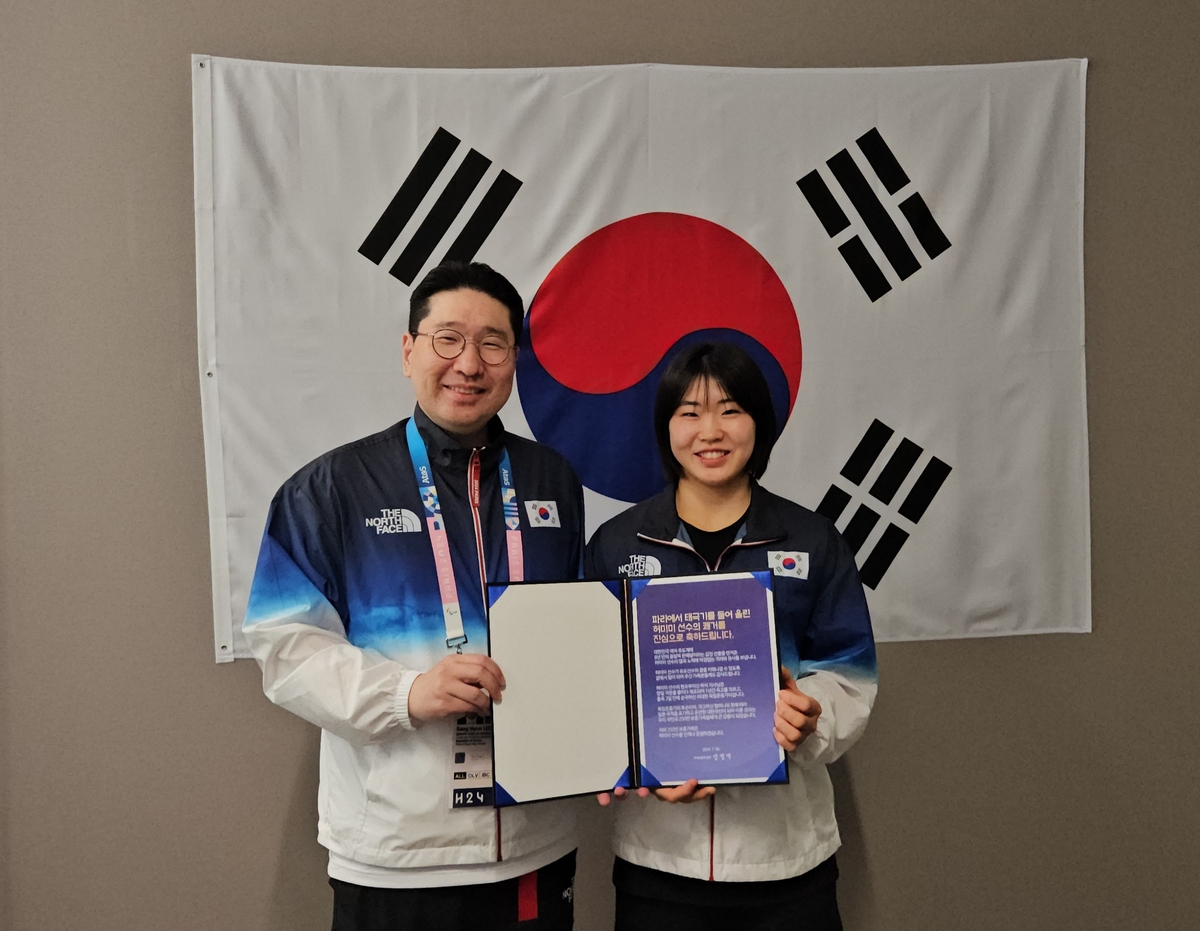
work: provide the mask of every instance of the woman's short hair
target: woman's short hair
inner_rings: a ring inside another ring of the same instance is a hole
[[[678,482],[684,471],[671,450],[669,427],[671,419],[691,387],[698,380],[711,380],[723,390],[723,395],[733,400],[751,416],[755,424],[755,445],[747,465],[750,476],[757,479],[765,472],[777,435],[777,423],[768,385],[760,369],[748,353],[731,343],[703,343],[684,348],[678,352],[666,369],[657,389],[654,406],[654,430],[664,471],[669,481]]]

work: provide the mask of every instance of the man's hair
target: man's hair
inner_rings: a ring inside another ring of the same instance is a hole
[[[433,268],[411,292],[408,331],[415,335],[420,324],[430,312],[430,297],[442,292],[470,289],[480,292],[496,300],[507,308],[515,342],[519,342],[521,337],[524,309],[522,298],[513,285],[502,275],[486,264],[473,262],[450,261]]]
[[[777,438],[777,423],[768,385],[761,371],[750,355],[731,343],[703,343],[680,350],[666,369],[658,386],[654,404],[654,430],[664,471],[668,480],[677,483],[683,474],[682,465],[676,460],[671,447],[669,425],[672,417],[694,383],[709,380],[722,392],[721,396],[730,398],[751,416],[755,424],[755,445],[746,467],[750,476],[757,479],[765,472],[771,452]]]

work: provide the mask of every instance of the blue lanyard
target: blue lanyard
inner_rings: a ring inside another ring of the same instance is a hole
[[[449,545],[426,445],[415,424],[415,418],[410,418],[406,428],[406,437],[415,474],[426,516],[426,522],[433,551],[445,626],[447,647],[460,649],[467,641],[452,563]],[[511,462],[506,449],[502,449],[499,467],[509,563],[509,581],[523,581],[523,549],[520,531],[519,511],[512,475]],[[472,506],[479,506],[479,476],[477,471],[468,476]],[[481,578],[484,574],[484,557],[481,541],[479,554]]]

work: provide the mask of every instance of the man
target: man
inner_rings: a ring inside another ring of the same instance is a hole
[[[503,700],[504,674],[488,656],[484,582],[577,578],[583,545],[582,490],[569,465],[556,452],[505,432],[497,414],[511,393],[524,304],[512,284],[485,264],[449,263],[434,269],[413,291],[401,358],[418,402],[412,419],[323,455],[287,480],[271,504],[244,627],[271,700],[322,728],[318,840],[330,850],[329,873],[335,893],[333,928],[571,928],[575,848],[573,814],[559,802],[496,810],[491,807],[490,702]]]

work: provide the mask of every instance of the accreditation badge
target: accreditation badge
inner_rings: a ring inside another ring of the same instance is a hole
[[[486,807],[492,807],[494,803],[492,736],[492,715],[467,714],[456,717],[454,723],[453,762],[451,769],[451,809]]]

